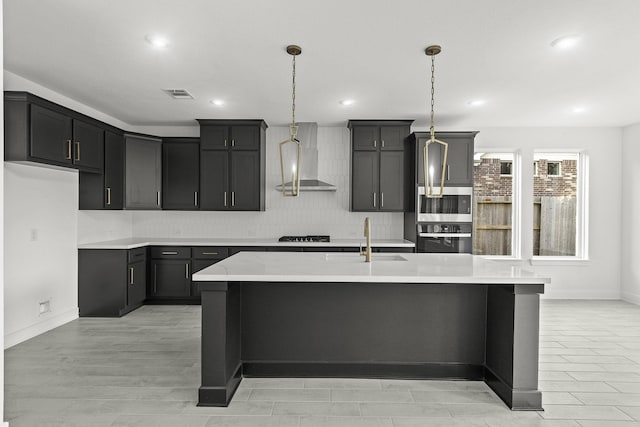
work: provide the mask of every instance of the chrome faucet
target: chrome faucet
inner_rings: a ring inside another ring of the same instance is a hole
[[[370,220],[367,216],[364,223],[364,235],[366,239],[366,247],[363,251],[362,247],[359,254],[365,256],[365,262],[371,262],[371,257],[372,253],[371,248],[371,243]]]

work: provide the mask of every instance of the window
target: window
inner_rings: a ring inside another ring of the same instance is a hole
[[[533,255],[541,257],[569,257],[584,256],[583,238],[584,210],[581,204],[584,198],[581,189],[583,177],[581,167],[581,155],[577,153],[554,153],[534,152],[534,159],[539,165],[540,174],[533,177]]]
[[[559,162],[547,162],[547,175],[550,176],[561,176],[560,167],[561,163]]]
[[[501,161],[500,164],[500,174],[503,175],[512,175],[512,166],[513,162],[511,161]]]
[[[509,256],[513,254],[514,243],[513,222],[515,205],[514,198],[513,172],[518,172],[513,169],[514,163],[514,153],[477,153],[474,157],[474,185],[473,230],[473,255],[482,255]]]

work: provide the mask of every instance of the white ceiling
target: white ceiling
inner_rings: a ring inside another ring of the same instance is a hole
[[[322,125],[343,124],[349,119],[415,119],[417,127],[427,125],[429,98],[430,60],[423,52],[429,44],[441,44],[444,50],[436,58],[436,129],[467,130],[483,126],[623,126],[640,122],[640,0],[327,0],[311,2],[302,0],[4,0],[4,68],[133,125],[196,125],[195,118],[263,118],[271,125],[284,125],[290,120],[291,58],[285,51],[287,44],[298,44],[304,50],[297,60],[297,121],[316,121]],[[574,49],[562,51],[550,46],[551,41],[566,34],[579,34],[582,40]],[[170,41],[168,48],[157,50],[144,41],[146,34],[163,33]],[[194,100],[173,100],[160,90],[165,88],[185,88],[195,96]],[[467,101],[480,98],[488,101],[483,107],[470,107]],[[338,102],[348,97],[357,100],[352,107],[341,106]],[[225,107],[212,106],[211,98],[225,99]],[[572,110],[579,105],[586,109],[579,115]]]

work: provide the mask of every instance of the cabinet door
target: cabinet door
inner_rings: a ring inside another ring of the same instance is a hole
[[[351,190],[352,206],[352,211],[377,211],[379,203],[378,199],[379,167],[378,163],[379,157],[377,151],[354,151],[352,154],[352,186]]]
[[[128,275],[127,298],[127,306],[132,307],[137,306],[142,304],[146,297],[146,260],[142,260],[128,265]]]
[[[162,205],[164,209],[198,209],[199,201],[199,144],[196,142],[176,141],[169,142],[163,140],[162,187]]]
[[[445,185],[450,186],[468,186],[473,185],[473,141],[466,139],[455,139],[451,138],[443,141],[448,143],[448,155]]]
[[[354,126],[352,129],[352,136],[353,150],[377,150],[379,146],[380,141],[379,132],[379,126]]]
[[[126,183],[125,206],[128,209],[160,209],[161,203],[161,142],[157,140],[146,139],[133,136],[126,136]]]
[[[98,127],[79,120],[73,120],[73,163],[80,167],[102,171],[104,159],[104,130]]]
[[[152,295],[156,297],[181,297],[190,296],[191,288],[191,266],[190,260],[153,260],[151,264],[153,278],[152,276],[151,291]]]
[[[229,183],[229,155],[227,151],[203,150],[200,153],[200,210],[223,210],[230,206],[231,196],[228,191]]]
[[[238,151],[236,152],[231,152],[230,179],[231,203],[231,209],[236,210],[260,210],[260,153],[257,151]]]
[[[404,150],[404,143],[405,139],[408,135],[408,130],[407,126],[381,126],[380,131],[380,150]]]
[[[201,126],[200,130],[201,148],[209,150],[212,149],[216,149],[225,150],[229,148],[230,144],[229,127],[225,125],[218,126],[210,125]]]
[[[72,119],[60,113],[32,104],[31,107],[30,148],[30,156],[40,159],[62,164],[72,164]]]
[[[124,189],[124,136],[105,130],[104,193],[104,208],[116,210],[123,209],[124,201],[123,193]]]
[[[405,153],[402,151],[385,151],[380,153],[380,203],[379,207],[381,211],[404,211],[404,198],[405,190],[404,186],[405,176],[404,166],[405,160]]]
[[[252,125],[239,125],[231,127],[231,148],[235,150],[258,150],[260,147],[260,130],[258,126]]]

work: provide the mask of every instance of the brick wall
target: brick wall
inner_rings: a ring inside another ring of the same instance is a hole
[[[577,189],[577,162],[574,160],[564,160],[560,162],[560,176],[550,176],[547,174],[548,170],[548,161],[544,159],[538,160],[538,173],[534,178],[534,197],[547,196],[575,196]],[[474,193],[479,196],[512,196],[512,175],[500,175],[501,163],[500,159],[483,158],[480,162],[474,165]]]

